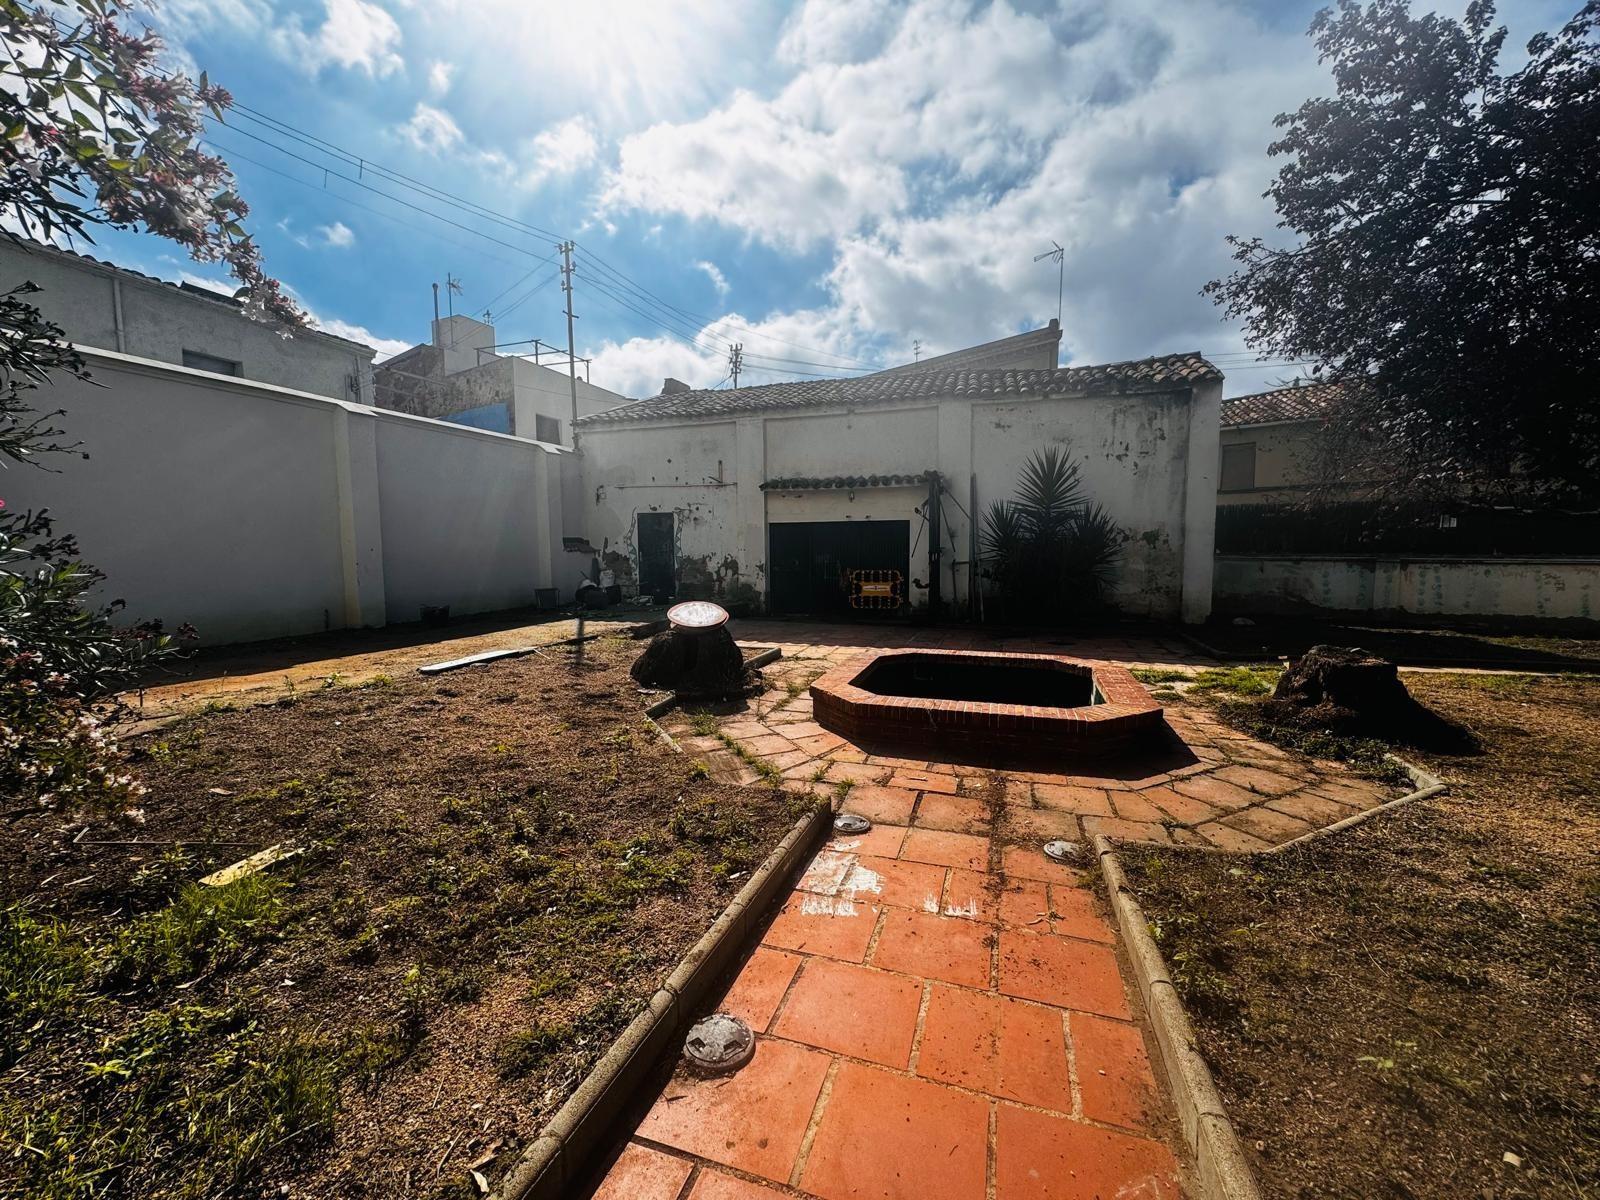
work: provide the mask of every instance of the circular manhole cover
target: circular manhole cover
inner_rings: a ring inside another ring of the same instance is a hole
[[[750,1061],[754,1054],[755,1042],[753,1032],[743,1020],[724,1012],[718,1012],[704,1018],[691,1027],[685,1042],[684,1055],[692,1067],[707,1073],[720,1074],[735,1071]]]
[[[1055,862],[1067,865],[1081,865],[1084,859],[1083,847],[1078,843],[1064,840],[1053,840],[1044,844],[1043,850],[1045,855]]]
[[[835,819],[833,825],[835,832],[845,834],[863,834],[869,831],[872,823],[866,818],[858,814],[850,813],[841,813]]]

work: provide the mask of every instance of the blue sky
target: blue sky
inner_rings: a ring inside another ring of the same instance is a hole
[[[1265,155],[1273,115],[1329,88],[1304,31],[1316,4],[1201,0],[1019,0],[994,4],[943,0],[813,0],[787,5],[698,0],[293,0],[161,0],[151,20],[167,36],[174,64],[207,70],[246,106],[210,137],[237,172],[269,265],[325,327],[390,351],[427,337],[432,282],[458,277],[457,312],[492,311],[500,338],[565,342],[560,293],[547,263],[556,233],[578,242],[578,353],[593,357],[593,381],[630,395],[653,394],[665,374],[712,386],[726,374],[725,344],[743,341],[750,383],[892,363],[1040,325],[1056,314],[1055,268],[1031,259],[1054,239],[1066,246],[1063,358],[1084,363],[1199,348],[1226,366],[1233,394],[1273,385],[1293,368],[1254,365],[1198,288],[1229,265],[1223,235],[1271,233],[1273,214],[1260,195],[1275,168]],[[169,278],[220,279],[156,239],[110,232],[90,252]],[[1569,6],[1529,0],[1502,12],[1514,46],[1567,17]],[[510,227],[349,164],[347,154],[513,219]]]

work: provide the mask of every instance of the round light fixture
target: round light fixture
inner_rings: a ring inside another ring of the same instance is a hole
[[[679,603],[668,610],[667,617],[669,623],[677,628],[691,631],[715,628],[726,623],[729,618],[728,612],[720,606],[709,601],[696,600]]]

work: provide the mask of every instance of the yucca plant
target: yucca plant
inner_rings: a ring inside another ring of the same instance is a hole
[[[1081,613],[1099,606],[1126,538],[1104,508],[1086,498],[1078,466],[1061,446],[1034,452],[1020,473],[1015,500],[992,502],[984,513],[979,541],[983,557],[982,575],[990,583],[1000,620],[1014,620],[1031,609],[1047,613]]]

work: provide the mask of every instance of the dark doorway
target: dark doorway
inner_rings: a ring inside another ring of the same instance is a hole
[[[641,594],[652,596],[659,602],[674,598],[676,590],[675,555],[675,518],[672,512],[647,512],[637,514],[637,533],[639,584]]]
[[[849,573],[854,570],[899,572],[901,599],[909,593],[909,521],[838,521],[834,522],[775,523],[769,526],[770,608],[773,613],[833,617],[895,617],[904,609],[851,607]]]

